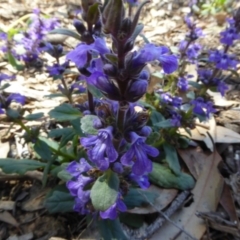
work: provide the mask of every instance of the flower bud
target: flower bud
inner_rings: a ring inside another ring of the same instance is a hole
[[[82,35],[86,30],[86,28],[82,22],[78,20],[75,19],[73,22],[73,24],[76,29],[78,33]]]
[[[127,101],[131,102],[135,102],[141,98],[146,92],[148,85],[148,81],[143,79],[141,79],[137,80],[131,81],[130,85],[126,91],[126,92],[125,96]]]
[[[113,65],[108,63],[104,65],[103,68],[105,74],[112,77],[116,76],[117,72],[117,68]]]
[[[117,37],[117,33],[119,32],[125,12],[124,6],[122,0],[109,0],[103,11],[102,16],[103,26],[103,30],[105,34],[111,33],[113,36]]]

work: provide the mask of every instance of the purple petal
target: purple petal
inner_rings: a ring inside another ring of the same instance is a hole
[[[165,73],[170,74],[175,71],[177,70],[178,66],[178,61],[176,56],[172,55],[161,55],[158,59],[162,66]]]

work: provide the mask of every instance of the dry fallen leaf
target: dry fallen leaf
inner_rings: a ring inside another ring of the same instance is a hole
[[[218,92],[213,92],[209,90],[207,92],[213,99],[214,105],[220,107],[229,107],[235,104],[239,104],[239,101],[228,100],[224,97]]]
[[[198,161],[199,158],[204,160],[202,168],[200,172],[195,186],[192,191],[193,195],[193,201],[189,207],[186,207],[179,211],[174,214],[171,218],[176,224],[187,232],[195,239],[200,239],[206,230],[206,226],[202,220],[198,218],[195,214],[197,211],[202,212],[215,211],[219,201],[221,195],[223,184],[223,179],[218,171],[217,167],[221,159],[220,155],[215,151],[209,155],[206,155],[200,148],[193,149],[186,149],[185,156],[189,157],[193,161]],[[169,239],[186,240],[191,238],[184,233],[178,228],[171,224],[172,223],[167,222],[159,231],[154,234],[151,240],[164,240]]]
[[[5,211],[1,212],[0,213],[0,221],[10,224],[13,226],[18,227],[19,225],[19,224],[16,220],[9,212]]]
[[[212,118],[207,122],[199,124],[199,122],[194,130],[190,130],[191,134],[191,138],[189,135],[185,130],[181,128],[179,129],[179,133],[185,136],[189,137],[193,140],[202,141],[204,141],[207,147],[212,151],[213,151],[214,147],[214,143],[240,143],[240,134],[228,128],[221,126],[216,126],[216,124],[214,118]]]
[[[224,185],[222,193],[220,200],[220,203],[228,214],[231,221],[231,222],[235,222],[239,224],[239,220],[237,214],[234,202],[231,191],[230,192],[230,187],[225,182]]]

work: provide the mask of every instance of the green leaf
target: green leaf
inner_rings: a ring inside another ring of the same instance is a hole
[[[7,54],[7,56],[9,63],[19,71],[24,69],[24,66],[19,64],[18,63],[14,57],[9,51]]]
[[[4,173],[17,173],[22,175],[26,172],[31,170],[35,170],[46,166],[46,163],[40,162],[35,160],[27,159],[22,159],[18,160],[9,158],[3,158],[5,159],[0,159],[0,167]]]
[[[98,133],[98,130],[93,127],[94,120],[97,119],[98,119],[98,117],[94,115],[86,115],[82,118],[81,119],[81,129],[83,133],[95,135]]]
[[[87,20],[85,21],[89,23],[88,24],[94,25],[98,20],[99,19],[99,15],[100,15],[98,7],[100,3],[97,2],[93,4],[88,8],[87,16]]]
[[[190,91],[185,95],[190,99],[195,99],[195,92],[194,91]]]
[[[194,81],[188,81],[189,85],[192,86],[197,89],[201,89],[202,87],[202,85]]]
[[[159,129],[164,128],[168,128],[173,127],[173,125],[171,121],[171,119],[167,119],[165,120],[164,120],[153,125],[155,127]]]
[[[99,229],[102,239],[107,240],[109,239],[114,240],[128,240],[128,239],[124,233],[122,229],[122,227],[120,223],[119,219],[114,219],[116,220],[102,220],[98,221],[98,225]]]
[[[54,93],[52,94],[44,95],[44,97],[51,98],[59,97],[63,97],[64,95],[61,93]]]
[[[88,84],[87,85],[88,90],[92,93],[93,96],[97,98],[101,98],[104,97],[104,96],[99,89],[98,89],[92,85]]]
[[[60,129],[53,129],[49,132],[48,136],[52,138],[59,137],[61,137],[60,148],[66,145],[68,142],[69,141],[73,140],[74,136],[76,135],[76,131],[72,128],[64,128]]]
[[[153,110],[151,113],[150,119],[152,124],[152,125],[156,124],[165,120],[165,119],[162,114],[157,111]]]
[[[118,61],[118,59],[116,55],[114,54],[105,54],[104,57],[106,57],[107,60],[113,64],[115,64],[116,65]]]
[[[158,196],[158,194],[153,192],[145,191],[141,189],[137,188],[130,188],[127,194],[124,198],[124,202],[126,205],[128,209],[130,209],[135,207],[148,206],[150,202],[151,203],[153,204],[155,200]]]
[[[5,85],[0,86],[0,90],[4,90],[10,86],[12,86],[8,83],[3,84]]]
[[[50,161],[52,158],[52,153],[47,143],[43,141],[40,139],[38,139],[34,145],[34,147],[33,147],[36,153],[40,156],[42,160],[46,161]]]
[[[9,118],[17,120],[15,119],[17,119],[21,117],[20,113],[18,113],[20,112],[14,109],[10,109],[10,108],[6,110],[6,114]]]
[[[58,28],[60,29],[55,29],[49,32],[49,34],[60,34],[72,37],[78,40],[81,40],[81,36],[74,31],[64,28]]]
[[[49,139],[45,137],[41,137],[43,136],[39,137],[39,139],[47,144],[50,148],[51,149],[53,149],[57,151],[59,148],[59,143],[51,139]]]
[[[29,121],[36,120],[43,117],[45,115],[41,112],[39,113],[30,114],[24,117],[25,119]]]
[[[136,214],[124,213],[120,213],[119,218],[120,218],[120,222],[125,223],[123,224],[127,225],[132,228],[139,228],[143,225],[145,216],[144,215]]]
[[[61,105],[56,107],[52,110],[49,113],[50,117],[53,118],[54,118],[59,121],[68,121],[73,120],[80,117],[82,115],[80,111],[76,109],[69,104],[64,103],[64,104]]]
[[[66,182],[67,181],[72,179],[72,175],[65,169],[64,169],[57,173],[58,178]]]
[[[135,41],[137,37],[142,31],[144,27],[144,25],[140,23],[138,25],[137,23],[136,29],[135,27],[134,31],[131,36],[129,40],[127,41]]]
[[[181,169],[178,158],[176,150],[173,146],[165,142],[163,145],[164,151],[166,156],[166,160],[168,164],[170,169],[174,172],[174,174],[178,175],[181,174]]]
[[[56,187],[48,194],[47,198],[46,196],[45,205],[46,207],[50,213],[62,213],[71,212],[73,211],[74,201],[74,197],[72,196],[71,195],[65,185],[60,185]]]
[[[163,165],[157,163],[153,163],[153,170],[149,175],[149,177],[150,181],[157,185],[161,187],[168,188],[174,188],[182,190],[188,190],[193,188],[195,184],[193,177],[188,174],[181,172],[182,173],[178,176],[177,176],[167,167]]]
[[[83,136],[84,135],[81,129],[80,118],[77,118],[71,121],[70,122],[73,127],[75,131],[78,136]]]
[[[118,195],[119,191],[119,180],[118,175],[110,170],[106,171],[105,173],[97,179],[92,188],[91,191],[90,197],[93,205],[96,210],[104,211],[106,210],[116,202]]]
[[[160,138],[160,133],[156,132],[151,132],[151,133],[148,137],[146,143],[150,145],[151,145],[157,142]]]

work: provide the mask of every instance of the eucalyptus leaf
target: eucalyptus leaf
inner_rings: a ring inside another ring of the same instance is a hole
[[[92,201],[92,203],[95,209],[100,211],[104,211],[106,210],[116,202],[119,192],[119,180],[118,175],[110,170],[106,171],[104,174],[97,179],[92,187],[90,197]]]
[[[167,167],[163,165],[157,163],[153,163],[153,170],[149,175],[149,177],[150,181],[157,185],[161,187],[168,188],[175,188],[181,190],[188,190],[193,188],[195,184],[195,181],[192,176],[183,172],[178,176],[177,176]]]

